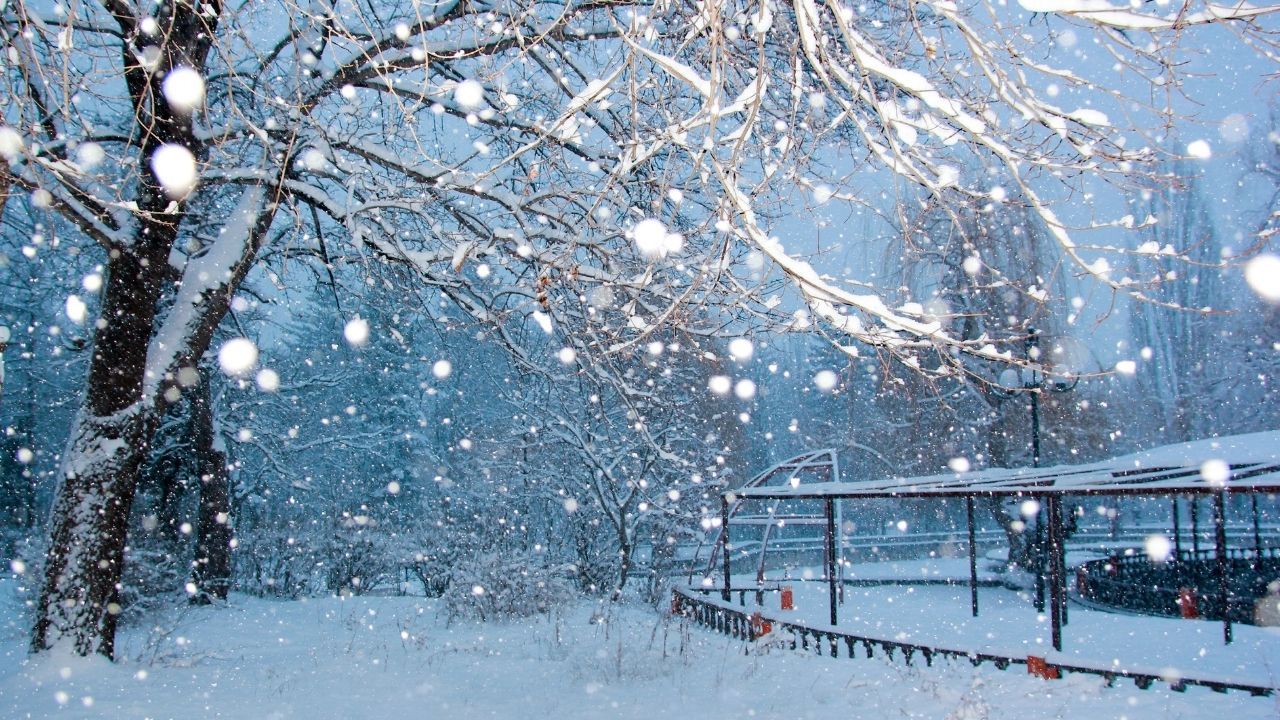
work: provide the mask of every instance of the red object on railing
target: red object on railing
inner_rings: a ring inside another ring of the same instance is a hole
[[[1200,617],[1194,588],[1180,588],[1177,602],[1180,610],[1181,617],[1185,619],[1195,619]]]
[[[794,598],[792,586],[787,586],[781,587],[781,610],[794,610]]]
[[[771,622],[763,617],[760,612],[755,612],[750,617],[750,625],[753,640],[770,633],[772,629]]]
[[[1060,679],[1060,673],[1058,667],[1050,664],[1043,658],[1034,656],[1028,656],[1027,660],[1028,674],[1047,679]]]

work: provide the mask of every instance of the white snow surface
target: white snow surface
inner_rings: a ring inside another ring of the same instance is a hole
[[[1124,682],[1108,689],[1100,678],[1077,675],[1049,683],[1016,671],[939,661],[932,667],[910,667],[881,658],[849,660],[809,656],[761,643],[732,640],[638,604],[611,609],[587,600],[559,614],[506,623],[446,622],[435,601],[413,597],[330,598],[306,601],[272,601],[233,596],[229,607],[186,609],[122,632],[119,663],[46,654],[32,659],[26,652],[26,618],[18,611],[11,582],[0,583],[0,714],[7,718],[557,718],[789,718],[1126,718],[1137,720],[1223,716],[1236,719],[1276,717],[1276,699],[1192,689],[1178,695],[1159,685],[1143,692]],[[882,605],[890,613],[901,605]]]

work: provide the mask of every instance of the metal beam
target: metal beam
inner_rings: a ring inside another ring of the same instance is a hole
[[[1175,495],[1171,497],[1172,503],[1172,530],[1174,538],[1174,557],[1176,562],[1181,556],[1182,552],[1179,509],[1178,496]]]
[[[722,595],[723,601],[729,602],[731,595],[731,579],[729,529],[729,501],[726,495],[721,495],[721,549],[723,561],[723,577],[724,585]]]
[[[974,617],[978,616],[979,609],[978,602],[977,567],[976,558],[976,538],[974,508],[974,501],[973,497],[966,497],[966,510],[968,529],[969,568],[970,578],[971,610]]]
[[[1034,606],[1037,612],[1044,612],[1046,595],[1046,559],[1047,555],[1045,525],[1045,505],[1047,498],[1035,498],[1041,507],[1035,515],[1035,526],[1033,536],[1032,556],[1034,577]]]
[[[1064,599],[1063,595],[1062,558],[1064,543],[1059,505],[1060,499],[1054,495],[1045,498],[1048,520],[1048,536],[1047,541],[1048,561],[1050,576],[1048,585],[1051,622],[1052,643],[1055,650],[1062,651],[1062,620]]]
[[[1256,493],[1251,496],[1251,504],[1253,528],[1253,535],[1255,554],[1255,567],[1261,561],[1262,557],[1261,537],[1259,519],[1258,499]]]
[[[1057,559],[1059,578],[1059,591],[1061,595],[1061,622],[1063,627],[1068,626],[1068,596],[1067,592],[1069,581],[1069,577],[1065,561],[1067,537],[1066,527],[1062,519],[1062,507],[1061,498],[1057,500],[1059,504],[1057,518],[1060,549]]]
[[[1198,498],[1193,495],[1190,499],[1190,514],[1192,542],[1192,550],[1193,554],[1198,554],[1200,549],[1200,534],[1199,525]]]
[[[836,546],[835,523],[834,500],[828,497],[825,502],[826,526],[826,571],[828,583],[830,614],[830,624],[836,627],[838,620],[836,578]]]
[[[1226,529],[1225,524],[1225,493],[1220,493],[1214,496],[1214,514],[1218,583],[1219,596],[1222,604],[1224,643],[1228,644],[1232,643],[1232,628],[1229,609],[1230,595]]]

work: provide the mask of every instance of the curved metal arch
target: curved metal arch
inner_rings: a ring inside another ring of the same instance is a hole
[[[771,466],[743,484],[739,489],[766,487],[799,487],[810,484],[841,481],[837,451],[833,448],[824,448],[800,454]],[[728,514],[734,525],[764,525],[761,541],[760,559],[757,569],[757,580],[763,580],[769,541],[774,529],[784,524],[823,526],[826,522],[825,512],[793,512],[786,514],[777,513],[782,501],[774,500],[766,501],[761,512],[741,513],[745,498],[739,498],[732,501]],[[709,560],[706,573],[709,578],[719,563],[719,553],[725,545],[725,527],[720,527]],[[837,518],[837,528],[841,524]]]

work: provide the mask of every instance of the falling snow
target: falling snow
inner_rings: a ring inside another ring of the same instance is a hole
[[[11,716],[194,717],[798,717],[1074,718],[1275,717],[1275,699],[1176,685],[1199,674],[1275,688],[1280,589],[1266,555],[1280,543],[1280,505],[1248,483],[1271,482],[1280,425],[1280,133],[1266,85],[1279,12],[1263,4],[1026,0],[987,8],[950,2],[542,5],[347,3],[313,14],[286,3],[195,4],[175,16],[167,4],[0,3],[0,222],[0,629],[0,704]],[[1098,672],[1053,680],[898,650],[916,642],[1013,660],[1094,663]],[[896,651],[837,660],[792,637],[782,620],[878,638]],[[723,621],[744,607],[774,622],[764,637],[728,637],[671,608],[676,589]],[[1054,593],[1040,609],[1034,594],[1064,578],[1071,621],[1054,650]],[[1233,573],[1204,582],[1191,572],[1226,536]],[[1102,477],[1123,478],[1124,495],[1055,493]],[[1109,600],[1090,593],[1090,580],[1122,587],[1141,577]],[[1226,645],[1218,609],[1230,605],[1235,641]],[[1154,678],[1148,690],[1122,676],[1136,666]],[[991,488],[1026,482],[1006,498]]]
[[[219,365],[223,371],[229,375],[244,375],[250,371],[256,366],[258,359],[258,347],[254,342],[246,338],[241,337],[229,340],[222,345],[217,354]]]
[[[485,87],[475,79],[467,79],[457,84],[453,90],[454,101],[460,106],[467,109],[474,109],[479,107],[485,102]]]
[[[183,200],[194,190],[198,178],[195,158],[187,148],[173,144],[163,144],[151,156],[151,169],[161,186],[169,197],[176,200]]]
[[[197,71],[188,67],[176,67],[167,73],[162,84],[162,91],[167,102],[176,112],[185,113],[194,112],[205,100],[205,84],[203,79]]]

